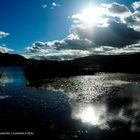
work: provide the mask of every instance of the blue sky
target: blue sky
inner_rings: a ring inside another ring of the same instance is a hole
[[[4,45],[3,44],[9,48],[14,49],[16,53],[17,52],[23,52],[26,47],[31,46],[34,42],[39,41],[44,42],[56,40],[61,40],[65,38],[65,37],[69,35],[69,28],[70,30],[72,23],[73,25],[73,21],[70,17],[80,11],[90,3],[92,3],[96,5],[99,5],[103,3],[111,3],[115,2],[123,4],[129,6],[134,2],[136,1],[132,0],[118,0],[114,1],[110,0],[60,0],[0,0],[0,31],[3,31],[10,34],[6,37],[0,39],[0,46]],[[53,1],[55,4],[59,4],[59,6],[54,6],[52,10],[52,7],[51,9]],[[48,5],[47,6],[46,8],[41,7],[44,5]]]
[[[16,50],[21,50],[25,47],[31,44],[35,41],[39,40],[44,41],[48,40],[60,39],[67,35],[71,24],[71,20],[67,17],[71,15],[80,8],[81,2],[75,2],[75,0],[70,0],[72,1],[66,0],[58,0],[54,1],[61,4],[61,7],[58,7],[53,10],[49,8],[43,9],[41,5],[46,4],[51,7],[52,2],[55,2],[50,0],[0,0],[0,20],[1,18],[0,26],[0,30],[10,33],[10,36],[0,41],[4,43],[11,48],[15,49]]]

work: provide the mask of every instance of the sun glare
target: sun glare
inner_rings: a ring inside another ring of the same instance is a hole
[[[80,13],[78,19],[79,17],[79,20],[86,24],[93,25],[97,23],[104,24],[106,23],[106,19],[102,17],[104,13],[103,9],[95,6],[90,6],[86,8]]]

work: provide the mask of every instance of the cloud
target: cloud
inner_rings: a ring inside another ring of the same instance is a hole
[[[53,2],[51,8],[49,9],[53,9],[52,10],[56,8],[56,7],[60,7],[61,5],[55,2]]]
[[[89,27],[81,26],[76,26],[70,29],[70,35],[65,38],[62,40],[57,40],[50,42],[41,42],[39,41],[34,43],[29,47],[25,48],[28,53],[35,54],[35,55],[40,57],[42,54],[42,58],[48,57],[52,56],[56,57],[57,56],[64,58],[64,53],[66,54],[65,57],[66,59],[66,56],[72,58],[72,53],[74,53],[73,57],[74,55],[75,57],[75,51],[79,50],[79,55],[76,56],[86,56],[83,52],[87,54],[97,54],[101,53],[108,54],[113,54],[118,53],[118,54],[128,52],[129,54],[129,49],[131,49],[130,52],[134,51],[137,52],[131,48],[126,49],[123,51],[124,47],[127,47],[128,45],[132,46],[130,45],[136,44],[140,42],[140,32],[136,31],[125,24],[121,23],[118,23],[114,21],[110,21],[109,23],[109,27],[102,27],[94,26],[93,28]],[[102,51],[98,51],[101,49],[102,48]],[[119,52],[119,48],[120,50],[122,52]],[[104,46],[109,46],[107,47],[103,47]]]
[[[137,1],[133,3],[132,6],[134,10],[138,10],[136,9],[140,8],[140,1]]]
[[[52,10],[56,8],[56,7],[60,7],[61,5],[55,2],[52,2],[51,5],[50,9],[52,9]],[[42,7],[44,9],[48,8],[48,5],[47,4],[43,4]]]
[[[120,47],[125,47],[127,45],[135,44],[139,42],[140,40],[140,32],[136,31],[133,29],[129,27],[127,27],[127,25],[123,23],[119,23],[114,21],[109,21],[109,26],[107,27],[100,27],[96,26],[92,27],[75,27],[72,29],[71,30],[72,33],[76,35],[81,39],[87,39],[91,41],[97,46],[105,46]]]
[[[13,52],[13,49],[8,49],[10,48],[5,47],[5,45],[1,45],[0,48],[0,52],[2,53],[6,53]],[[0,39],[6,37],[10,35],[11,34],[1,31],[0,32]]]
[[[43,4],[42,7],[44,9],[46,9],[48,7],[47,4]]]
[[[115,2],[114,3],[108,4],[102,4],[101,6],[105,8],[106,8],[108,14],[112,16],[120,16],[118,17],[124,16],[128,16],[130,13],[130,11],[127,6],[123,4],[119,4]]]
[[[130,27],[136,29],[134,30],[140,31],[140,11],[135,11],[135,12],[130,15],[130,16],[125,18],[124,20],[126,24]]]
[[[71,35],[62,40],[56,40],[52,42],[41,42],[39,41],[32,44],[32,46],[26,48],[26,51],[29,56],[29,57],[41,59],[46,59],[44,58],[53,59],[62,59],[60,60],[67,59],[71,59],[86,56],[91,54],[91,53],[88,49],[91,48],[92,48],[92,42],[86,39],[81,39],[74,37]],[[85,50],[85,46],[87,46],[87,49],[86,48]]]
[[[35,52],[33,53],[40,52],[45,52],[45,50],[49,49],[62,50],[60,49],[66,50],[70,49],[71,50],[85,50],[93,47],[94,44],[92,43],[93,42],[85,38],[80,38],[74,34],[74,31],[73,33],[71,29],[70,33],[71,32],[69,36],[68,36],[62,40],[57,40],[50,42],[44,42],[38,41],[34,43],[29,47],[26,48],[27,51],[32,53]],[[87,48],[84,47],[87,46]]]
[[[35,57],[35,56],[39,58],[62,58],[74,58],[84,56],[91,54],[118,54],[133,53],[140,52],[140,11],[138,10],[133,11],[129,9],[126,5],[113,2],[115,3],[107,4],[102,4],[98,7],[92,7],[94,8],[93,12],[91,8],[91,12],[88,19],[85,15],[87,14],[83,15],[82,14],[84,13],[76,13],[70,17],[74,21],[74,25],[70,28],[68,37],[67,35],[63,40],[56,40],[49,42],[43,42],[39,41],[35,42],[30,46],[26,48],[26,51],[30,56]],[[52,3],[52,6],[56,7],[59,6],[55,3]],[[96,13],[96,17],[94,12],[96,8]],[[84,21],[86,20],[90,20],[88,22]],[[91,21],[94,20],[94,22]]]
[[[25,56],[25,57],[30,58],[35,58],[40,60],[41,59],[61,60],[67,60],[76,58],[90,55],[92,53],[87,50],[76,50],[66,49],[68,50],[63,49],[59,50],[46,48],[47,49],[41,49],[40,51],[34,50],[35,51],[31,50],[33,51],[30,50]]]
[[[129,54],[136,53],[140,52],[140,43],[137,44],[129,45],[123,48],[116,48],[109,46],[103,46],[97,47],[92,49],[92,54],[96,54],[109,55],[114,55]]]
[[[3,38],[9,36],[11,34],[1,31],[0,32],[0,38]]]
[[[71,16],[72,20],[73,20],[74,24],[82,24],[86,23],[84,24],[90,23],[90,25],[94,25],[93,24],[97,26],[108,26],[111,19],[112,20],[113,20],[119,23],[125,23],[125,18],[128,18],[132,16],[133,14],[129,8],[125,5],[123,4],[119,4],[115,2],[114,3],[108,4],[104,4],[104,3],[97,7],[93,6],[91,6],[84,11],[80,13],[77,13]],[[89,9],[90,7],[90,11]]]
[[[15,51],[12,49],[10,49],[6,47],[0,46],[0,52],[3,53],[9,53]]]
[[[77,13],[71,16],[73,17],[70,18],[74,19],[74,23],[78,23],[83,22],[87,23],[88,22],[92,24],[95,23],[100,25],[100,24],[104,25],[108,25],[107,24],[108,19],[115,18],[119,18],[119,20],[123,21],[124,18],[130,16],[131,14],[131,12],[128,7],[123,4],[119,4],[115,2],[114,3],[108,4],[104,4],[104,3],[97,7],[95,6],[90,6],[84,11],[80,13]]]
[[[60,4],[53,2],[52,5],[53,7],[57,7],[62,6]]]

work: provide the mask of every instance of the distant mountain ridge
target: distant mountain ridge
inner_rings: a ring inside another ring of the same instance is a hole
[[[0,52],[0,66],[20,66],[18,65],[23,66],[27,63],[27,59],[22,56],[17,54],[13,54],[3,53]]]
[[[37,79],[40,78],[47,77],[64,76],[83,75],[92,75],[97,72],[111,72],[130,73],[140,73],[140,53],[136,53],[136,54],[115,55],[93,55],[76,59],[72,60],[62,61],[40,60],[29,60],[31,61],[27,67],[27,74],[32,77]]]
[[[82,75],[93,74],[96,72],[115,72],[134,73],[140,73],[140,53],[131,54],[117,55],[93,55],[72,60],[59,61],[53,60],[41,60],[31,59],[27,59],[22,56],[15,54],[10,54],[4,53],[6,54],[0,53],[0,65],[3,66],[13,65],[16,66],[24,66],[26,70],[26,72],[31,74],[37,76],[37,75],[42,77],[45,76],[49,77],[56,76],[61,76],[78,75]]]

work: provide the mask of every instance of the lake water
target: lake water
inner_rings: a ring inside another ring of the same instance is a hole
[[[65,78],[44,79],[40,86],[30,86],[30,82],[27,77],[25,77],[23,68],[19,67],[0,67],[0,132],[32,132],[36,135],[44,135],[47,137],[58,139],[102,139],[116,137],[123,137],[129,136],[133,139],[135,136],[139,136],[140,132],[140,75],[117,73],[98,73],[92,76],[77,76]]]

